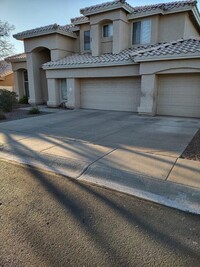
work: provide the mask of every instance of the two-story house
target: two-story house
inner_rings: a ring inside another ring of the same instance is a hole
[[[16,89],[20,97],[25,93],[25,84],[28,71],[29,89],[29,104],[36,104],[47,103],[48,106],[55,107],[64,102],[68,108],[81,108],[138,112],[139,114],[180,116],[193,117],[200,117],[200,15],[195,0],[182,1],[135,7],[130,6],[125,0],[118,0],[88,7],[80,10],[82,16],[71,19],[71,24],[63,26],[55,24],[22,32],[14,35],[15,38],[24,42],[25,54],[18,55],[6,59],[12,63],[15,75]]]

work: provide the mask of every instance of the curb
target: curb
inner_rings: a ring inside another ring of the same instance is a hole
[[[42,170],[47,172],[61,175],[70,178],[104,187],[109,189],[134,196],[143,199],[159,204],[172,208],[198,215],[200,215],[200,190],[196,188],[183,185],[168,181],[152,178],[142,176],[138,174],[135,174],[124,171],[117,171],[112,168],[101,168],[96,166],[91,166],[83,172],[79,178],[75,177],[75,175],[69,175],[69,171],[62,169],[53,169],[45,164],[38,163],[27,159],[14,157],[10,155],[6,154],[5,155],[1,154],[0,159],[7,162],[11,162],[17,164],[30,166],[39,170]]]

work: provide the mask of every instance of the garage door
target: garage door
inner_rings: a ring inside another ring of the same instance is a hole
[[[180,75],[163,75],[159,77],[158,88],[157,110],[157,114],[162,115],[180,116],[191,117],[195,117],[200,118],[200,75],[196,74],[182,74]]]
[[[138,107],[140,103],[140,78],[107,78],[103,79],[82,79],[81,84],[81,108],[92,109],[111,110],[120,111],[131,111],[136,112]]]

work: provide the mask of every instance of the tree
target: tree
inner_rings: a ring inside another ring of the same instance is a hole
[[[16,28],[14,26],[5,21],[1,21],[0,19],[0,60],[1,60],[7,56],[9,56],[11,54],[13,50],[13,46],[9,39],[11,31],[12,31]]]

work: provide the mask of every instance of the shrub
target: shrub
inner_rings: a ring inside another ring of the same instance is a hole
[[[5,111],[3,112],[8,112],[12,111],[13,107],[17,104],[17,96],[15,92],[11,92],[5,89],[0,89],[0,110]]]
[[[27,96],[23,96],[19,101],[20,104],[28,104],[28,97]]]
[[[0,111],[0,120],[5,120],[6,118],[5,114],[4,113]]]
[[[36,106],[37,107],[33,107],[29,110],[29,114],[39,114],[40,112],[39,108]]]

